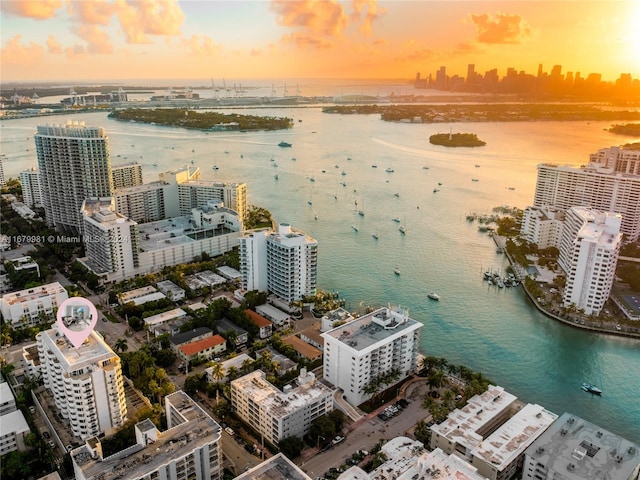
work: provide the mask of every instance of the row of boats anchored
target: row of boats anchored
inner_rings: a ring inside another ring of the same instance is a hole
[[[513,273],[508,273],[506,277],[502,277],[496,272],[492,273],[487,270],[484,274],[484,279],[487,281],[488,285],[495,285],[500,288],[509,287],[516,287],[520,285],[520,281],[517,279]]]

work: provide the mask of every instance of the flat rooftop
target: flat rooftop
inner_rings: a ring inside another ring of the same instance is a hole
[[[63,370],[68,370],[77,368],[115,357],[117,356],[105,342],[100,334],[96,331],[92,331],[83,343],[77,348],[62,334],[58,331],[57,324],[54,324],[52,328],[38,334],[49,338],[44,347],[49,348],[52,343],[55,347],[53,352],[58,360],[64,364]]]
[[[11,305],[17,303],[21,303],[52,295],[55,295],[66,291],[62,285],[58,282],[53,282],[53,283],[22,290],[20,291],[8,293],[0,297],[1,299]]]
[[[175,392],[166,398],[171,398],[171,403],[187,421],[175,426],[167,431],[159,432],[157,438],[154,443],[147,446],[135,445],[102,460],[98,457],[93,459],[86,444],[76,449],[71,452],[72,459],[79,467],[86,478],[99,478],[103,480],[115,480],[129,478],[141,478],[174,460],[185,456],[209,443],[220,441],[221,427],[183,392]],[[142,422],[141,428],[145,428],[145,424]]]
[[[324,398],[332,395],[332,389],[317,381],[314,381],[301,386],[297,386],[286,393],[280,390],[266,380],[264,372],[257,370],[251,373],[233,381],[232,385],[237,388],[241,389],[254,403],[259,405],[263,409],[270,412],[270,416],[276,418],[280,418],[300,409],[313,404],[316,400]]]
[[[536,404],[528,404],[482,442],[472,451],[472,455],[477,456],[500,471],[509,465],[559,417],[557,415]]]
[[[610,480],[628,480],[640,462],[640,446],[601,427],[569,413],[564,413],[526,450],[525,454],[536,462],[543,464],[550,473],[557,472],[566,480],[582,480],[588,478],[600,478],[600,474]]]
[[[386,340],[401,333],[405,333],[422,327],[422,324],[408,317],[408,312],[405,310],[389,308],[385,307],[365,315],[355,320],[332,329],[327,332],[323,333],[323,337],[332,337],[336,339],[358,351],[360,351]]]
[[[244,473],[235,477],[235,480],[313,480],[285,456],[281,453],[277,454]]]
[[[517,397],[505,391],[502,387],[490,385],[488,389],[482,394],[473,396],[462,409],[457,409],[450,413],[446,420],[439,424],[431,426],[431,430],[448,439],[469,447],[476,447],[482,440],[476,432],[489,423],[498,415],[505,411],[516,401]]]
[[[201,227],[196,227],[190,214],[138,225],[140,248],[144,251],[149,251],[162,249],[174,245],[191,243],[203,239],[229,234],[234,232],[221,224],[217,225],[211,225],[206,223]],[[231,210],[221,208],[216,211],[223,213],[227,211],[236,214]]]
[[[144,321],[145,325],[152,327],[156,325],[169,322],[169,321],[183,317],[187,315],[185,311],[180,308],[176,308],[171,310],[154,315],[145,318]]]

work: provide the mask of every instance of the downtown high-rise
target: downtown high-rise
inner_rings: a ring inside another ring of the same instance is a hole
[[[105,129],[100,127],[86,127],[84,123],[70,122],[65,125],[54,125],[38,126],[35,141],[40,176],[42,200],[47,224],[59,231],[74,234],[81,234],[83,225],[82,206],[84,199],[91,197],[109,197],[114,192],[108,141]]]

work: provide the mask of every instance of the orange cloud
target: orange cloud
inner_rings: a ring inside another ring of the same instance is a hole
[[[315,33],[319,33],[330,36],[335,36],[341,34],[347,26],[348,21],[347,16],[342,5],[334,0],[273,0],[270,7],[277,15],[276,21],[280,25],[288,27],[302,27],[310,30]]]
[[[361,32],[366,36],[370,35],[372,31],[372,27],[373,23],[378,17],[386,12],[386,8],[378,8],[377,0],[353,0],[353,5],[354,13],[353,17],[355,21],[359,21],[361,12],[366,8],[367,12],[360,28]]]
[[[40,61],[44,55],[44,48],[37,44],[32,42],[27,45],[20,45],[21,35],[16,35],[8,41],[6,45],[0,50],[0,55],[2,58],[2,63],[8,65],[12,64],[17,65],[27,65],[37,61]]]
[[[221,46],[215,44],[211,38],[199,35],[193,35],[188,39],[182,39],[181,42],[182,46],[188,48],[191,54],[198,56],[211,56],[215,55],[221,51]]]
[[[56,11],[63,6],[62,0],[3,0],[0,3],[0,10],[5,13],[23,17],[31,18],[41,20],[51,18],[55,15]]]
[[[313,47],[319,49],[327,49],[333,47],[333,43],[326,39],[318,36],[307,35],[300,33],[295,32],[290,35],[283,35],[282,39],[286,43],[295,43],[299,47]]]
[[[88,43],[86,51],[91,54],[108,54],[113,53],[113,46],[110,41],[107,33],[99,27],[95,25],[81,25],[77,26],[73,26],[70,30]]]
[[[108,2],[104,0],[94,0],[90,1],[82,0],[72,0],[69,6],[69,11],[74,19],[85,24],[96,24],[106,26],[116,11],[116,4]]]
[[[57,41],[53,35],[49,35],[49,36],[46,43],[47,45],[47,49],[49,54],[60,54],[64,51],[63,50],[59,42]]]
[[[125,0],[116,0],[117,17],[124,32],[128,43],[151,43],[147,35],[179,35],[185,17],[176,0],[140,0],[129,3]]]
[[[500,44],[515,44],[520,43],[532,35],[532,29],[528,24],[521,16],[514,14],[507,14],[497,13],[495,17],[490,14],[472,14],[470,17],[477,29],[477,41],[481,43]]]

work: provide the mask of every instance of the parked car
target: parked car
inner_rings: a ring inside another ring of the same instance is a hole
[[[43,438],[48,440],[49,438],[50,440],[50,435],[48,431],[44,431],[42,434]]]
[[[235,432],[230,427],[226,427],[225,430],[229,435],[234,436],[235,434]]]

